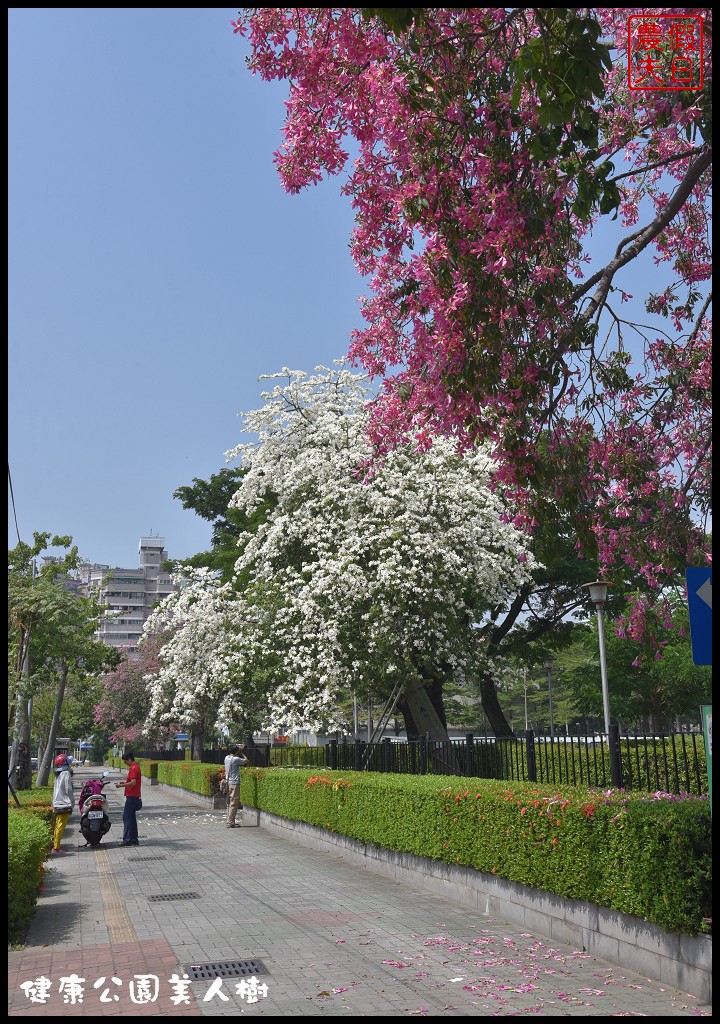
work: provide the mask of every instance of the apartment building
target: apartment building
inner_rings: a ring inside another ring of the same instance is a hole
[[[104,620],[100,624],[97,634],[98,639],[112,646],[120,648],[131,657],[135,654],[144,624],[155,604],[178,589],[170,575],[160,568],[168,558],[164,538],[157,536],[141,537],[139,544],[139,566],[135,569],[118,568],[100,564],[84,564],[80,567],[78,590],[87,596],[93,595],[106,608]]]

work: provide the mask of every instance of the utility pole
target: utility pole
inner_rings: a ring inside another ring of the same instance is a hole
[[[545,666],[547,673],[548,683],[549,705],[550,736],[551,742],[555,737],[554,730],[552,689],[553,683],[553,672],[554,664],[552,660],[548,660]]]

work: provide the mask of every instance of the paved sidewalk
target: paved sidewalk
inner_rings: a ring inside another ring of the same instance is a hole
[[[66,827],[62,854],[52,858],[25,949],[9,953],[9,1016],[223,1016],[245,1014],[276,1016],[515,1016],[531,1014],[561,1016],[711,1016],[712,1008],[693,997],[564,945],[560,946],[464,906],[347,864],[341,857],[315,852],[255,826],[227,830],[223,815],[143,781],[143,810],[138,814],[140,847],[121,847],[123,797],[111,784],[106,788],[113,826],[99,847],[85,849],[76,809]],[[235,962],[220,979],[188,968]],[[75,771],[74,788],[78,794],[84,779],[99,775],[97,768]],[[111,781],[125,774],[113,770]]]

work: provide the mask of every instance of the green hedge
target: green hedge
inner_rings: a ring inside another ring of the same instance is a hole
[[[32,917],[44,876],[44,862],[51,846],[51,834],[48,820],[33,805],[26,809],[9,808],[8,817],[8,937],[10,942],[21,942]],[[21,802],[30,791],[22,791],[17,794]]]
[[[143,777],[165,784],[181,788],[203,796],[219,796],[219,782],[224,774],[224,766],[191,761],[164,761],[137,759]],[[108,761],[114,768],[127,769],[120,757],[108,757]]]
[[[52,803],[53,785],[18,791],[17,795],[22,810],[28,811],[35,814],[49,824],[52,817]],[[8,810],[20,810],[11,795],[8,795]]]
[[[248,768],[241,772],[241,802],[292,820],[302,821],[368,843],[474,869],[567,898],[585,900],[656,923],[666,931],[693,934],[707,931],[711,910],[711,817],[708,799],[617,791],[449,777],[443,779],[370,773]]]

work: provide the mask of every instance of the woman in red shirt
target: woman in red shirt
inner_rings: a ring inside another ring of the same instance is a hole
[[[121,846],[135,846],[139,845],[136,814],[142,807],[142,801],[140,797],[141,789],[141,774],[140,767],[135,760],[134,755],[131,751],[126,751],[122,759],[129,769],[126,779],[115,784],[117,788],[125,788],[125,806],[123,814],[123,840]]]

